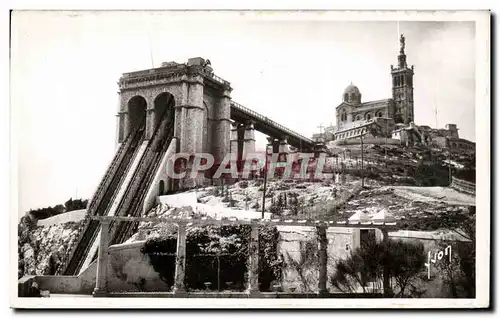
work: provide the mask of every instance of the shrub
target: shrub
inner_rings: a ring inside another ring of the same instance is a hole
[[[345,292],[353,292],[361,287],[365,293],[368,282],[376,282],[379,288],[382,280],[385,266],[389,272],[390,280],[394,285],[390,287],[393,293],[397,297],[419,297],[423,294],[423,290],[418,290],[417,285],[426,260],[422,243],[414,243],[399,241],[389,241],[381,243],[371,241],[363,245],[355,250],[347,259],[338,261],[335,267],[335,274],[330,277],[331,284],[338,289]]]
[[[210,281],[212,289],[224,289],[226,282],[232,282],[236,289],[244,289],[247,278],[247,269],[248,247],[250,232],[250,227],[246,225],[230,225],[221,227],[211,226],[189,228],[186,240],[186,270],[185,283],[187,288],[194,289],[206,289],[205,283]],[[274,227],[266,226],[259,229],[259,280],[262,290],[268,290],[271,286],[271,281],[281,280],[281,270],[282,264],[277,254],[278,230]],[[173,279],[175,271],[175,256],[176,244],[176,237],[171,236],[149,239],[140,251],[149,255],[151,265],[160,274],[160,278],[168,284],[173,286]]]
[[[248,181],[240,181],[238,185],[239,185],[240,188],[244,189],[248,187]]]

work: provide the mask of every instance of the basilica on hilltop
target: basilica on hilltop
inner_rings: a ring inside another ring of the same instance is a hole
[[[314,135],[313,139],[317,140],[328,141],[355,138],[367,133],[378,131],[385,136],[390,136],[391,132],[398,126],[407,126],[414,121],[413,80],[414,68],[407,65],[405,50],[405,37],[401,34],[400,41],[400,49],[398,57],[398,63],[395,68],[392,64],[390,71],[392,79],[392,98],[373,101],[362,101],[362,94],[358,87],[352,84],[346,87],[342,95],[342,101],[336,108],[336,126],[327,127],[324,132]]]

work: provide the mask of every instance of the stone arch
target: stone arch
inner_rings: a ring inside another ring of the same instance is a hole
[[[167,124],[173,123],[174,117],[175,98],[171,93],[167,92],[162,92],[155,97],[154,102],[153,109],[154,117],[153,124],[153,128],[156,129],[164,117],[167,116]]]
[[[378,111],[375,116],[378,117],[382,117],[382,111]]]
[[[128,131],[129,133],[140,127],[144,125],[146,120],[146,116],[147,102],[145,98],[139,95],[137,95],[131,98],[130,98],[127,104],[128,120],[128,124],[129,128]]]
[[[159,194],[160,196],[165,194],[165,184],[164,180],[160,180],[159,185]]]
[[[370,120],[372,118],[372,114],[369,112],[368,111],[365,115],[365,120]]]
[[[355,120],[357,121],[361,120],[361,118],[359,114],[355,116]]]

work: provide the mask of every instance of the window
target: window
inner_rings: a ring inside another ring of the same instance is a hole
[[[344,96],[344,101],[348,101],[348,93],[345,93]]]
[[[376,117],[382,117],[382,112],[378,111],[380,112],[377,112]]]
[[[346,121],[347,119],[347,114],[345,109],[342,109],[341,114],[341,121]]]
[[[356,115],[356,116],[355,120],[358,121],[361,119],[360,115]]]
[[[366,118],[365,116],[366,120],[370,120],[371,118],[371,114],[366,114]]]

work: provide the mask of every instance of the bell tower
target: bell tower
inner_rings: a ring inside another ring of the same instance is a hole
[[[405,38],[403,33],[400,38],[400,51],[398,57],[398,64],[396,68],[391,64],[392,86],[392,91],[395,109],[394,119],[396,123],[403,123],[407,125],[414,120],[413,83],[414,67],[413,65],[409,68],[406,61],[405,46]]]

